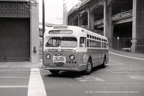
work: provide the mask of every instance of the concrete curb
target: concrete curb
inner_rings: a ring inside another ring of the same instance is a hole
[[[144,59],[144,53],[134,53],[120,50],[113,49],[109,49],[109,52],[111,52],[123,55],[128,56],[139,58]]]

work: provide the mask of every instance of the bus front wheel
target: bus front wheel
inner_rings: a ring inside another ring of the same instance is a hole
[[[85,72],[84,70],[84,74],[89,75],[91,73],[92,69],[92,64],[90,60],[87,62],[87,66]]]
[[[106,66],[106,56],[105,56],[102,64],[102,68],[105,68]]]
[[[61,71],[58,70],[48,70],[53,74],[57,74]]]

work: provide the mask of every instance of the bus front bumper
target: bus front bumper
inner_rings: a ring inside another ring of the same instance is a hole
[[[75,71],[79,72],[85,70],[86,67],[82,66],[78,67],[67,67],[69,66],[65,67],[61,66],[63,67],[54,67],[44,66],[43,64],[42,68],[45,70],[54,70],[67,71]]]

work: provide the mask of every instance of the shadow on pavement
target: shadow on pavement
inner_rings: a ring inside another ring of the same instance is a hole
[[[69,78],[76,78],[86,75],[82,72],[78,72],[68,71],[61,71],[60,73],[56,74],[52,74],[52,73],[44,76],[47,77],[55,77],[58,78],[56,77],[61,77],[64,78],[62,77]],[[91,74],[88,75],[90,75],[104,68],[101,66],[96,66],[98,67],[94,67],[92,70]],[[105,68],[108,67],[106,64]]]

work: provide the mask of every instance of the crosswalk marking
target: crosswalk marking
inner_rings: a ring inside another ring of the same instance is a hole
[[[32,68],[31,70],[29,83],[28,90],[28,96],[47,96],[46,93],[42,78],[41,77],[39,68]]]

